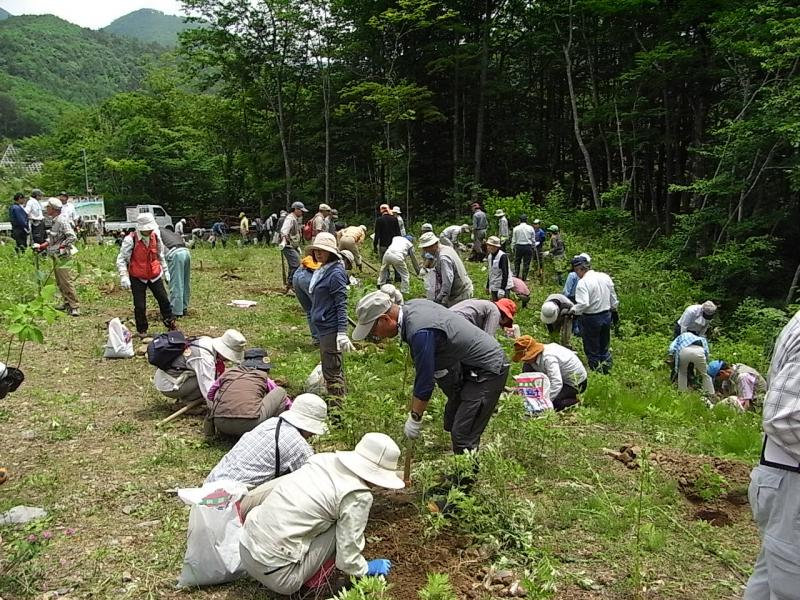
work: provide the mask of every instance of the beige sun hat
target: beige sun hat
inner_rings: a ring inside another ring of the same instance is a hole
[[[152,214],[148,213],[142,213],[137,216],[137,223],[136,227],[138,232],[147,231],[155,231],[158,227],[157,223],[154,218]]]
[[[331,207],[327,204],[323,203],[319,205],[318,210],[320,212],[331,212]]]
[[[350,264],[351,270],[355,263],[355,258],[352,252],[348,250],[340,250],[341,257]]]
[[[216,353],[228,360],[235,363],[241,363],[244,358],[244,353],[246,346],[246,339],[240,332],[234,329],[229,329],[224,332],[222,336],[218,337],[212,339],[212,345]]]
[[[432,232],[424,232],[420,237],[418,245],[421,248],[426,248],[434,245],[438,243],[440,239]]]
[[[51,197],[46,201],[46,206],[60,211],[63,207],[63,203],[59,198]]]
[[[392,213],[395,214],[402,214],[401,210],[399,206],[394,206],[392,209]]]
[[[363,480],[378,486],[389,489],[401,489],[406,485],[396,472],[400,456],[400,448],[387,434],[372,432],[364,435],[353,451],[337,451],[336,456],[343,465]]]
[[[498,247],[498,248],[502,246],[502,243],[499,237],[495,236],[490,236],[486,242],[486,244],[494,247]]]
[[[328,414],[326,402],[316,394],[306,393],[297,396],[294,400],[289,410],[284,412],[279,416],[299,430],[306,431],[315,435],[322,435],[328,432],[328,427],[326,423]]]
[[[505,216],[503,209],[497,209],[494,214],[495,217],[500,217]]]
[[[314,242],[308,246],[308,249],[313,250],[315,249],[329,252],[340,258],[341,256],[336,239],[334,235],[326,232],[319,232],[315,238]]]

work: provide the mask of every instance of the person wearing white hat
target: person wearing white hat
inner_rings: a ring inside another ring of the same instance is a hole
[[[320,232],[313,243],[307,247],[313,252],[314,260],[321,265],[312,275],[309,286],[309,292],[312,300],[311,317],[311,324],[318,334],[322,371],[328,392],[337,399],[344,398],[346,391],[342,353],[355,349],[347,334],[347,287],[349,280],[339,252],[335,236],[326,232]]]
[[[473,297],[473,284],[458,253],[450,246],[440,245],[440,239],[430,232],[422,235],[418,245],[425,253],[433,258],[434,285],[428,291],[428,299],[449,308],[459,302]]]
[[[680,318],[676,321],[673,333],[673,338],[679,337],[679,335],[688,331],[702,337],[706,337],[708,328],[717,311],[717,306],[710,300],[700,304],[694,304],[687,307],[682,314]]]
[[[131,291],[137,332],[142,339],[147,336],[149,325],[146,312],[147,307],[146,293],[149,288],[159,306],[163,324],[170,330],[175,329],[175,321],[169,297],[164,285],[164,281],[169,282],[170,276],[163,243],[158,232],[158,226],[151,213],[140,213],[137,218],[136,231],[126,235],[122,242],[116,261],[116,265],[120,278],[120,285],[122,289]]]
[[[360,225],[346,227],[337,233],[338,242],[337,243],[340,251],[347,250],[352,253],[356,264],[360,272],[363,269],[360,248],[366,236],[366,226]]]
[[[54,221],[47,235],[47,240],[41,244],[33,244],[33,249],[38,252],[46,252],[52,258],[56,283],[64,301],[63,306],[59,308],[66,311],[72,316],[79,316],[79,301],[72,283],[71,270],[66,264],[77,250],[74,246],[77,239],[74,229],[68,219],[62,213],[62,202],[57,198],[50,198],[46,204],[46,214]]]
[[[508,220],[503,210],[498,208],[493,215],[498,219],[498,236],[503,243],[509,238],[510,233]]]
[[[428,232],[433,232],[433,227],[431,223],[422,223],[421,230],[421,234]]]
[[[506,297],[513,286],[512,278],[508,256],[501,248],[502,243],[499,237],[495,236],[490,236],[486,242],[487,252],[487,276],[486,291],[490,294],[493,302]]]
[[[331,207],[327,204],[323,203],[319,205],[318,211],[312,219],[312,234],[311,241],[313,242],[318,234],[321,232],[335,233],[328,230],[329,222],[329,218],[331,211]]]
[[[299,250],[302,231],[302,215],[308,211],[302,202],[296,201],[291,206],[291,211],[286,215],[280,230],[280,245],[282,253],[287,262],[288,268],[287,281],[286,279],[286,293],[292,293],[293,289],[293,274],[300,265],[300,255]]]
[[[563,294],[549,294],[542,306],[540,312],[540,320],[546,326],[553,342],[555,335],[560,334],[560,345],[569,348],[573,324],[573,318],[570,312],[574,305],[572,301]]]
[[[272,213],[264,222],[264,240],[268,246],[272,244],[273,237],[276,229],[278,218],[277,213]]]
[[[297,396],[288,409],[264,421],[251,430],[245,433],[233,447],[210,472],[204,483],[223,480],[233,480],[244,484],[252,489],[288,473],[298,471],[314,453],[308,441],[312,436],[327,434],[327,407],[323,399],[316,395],[307,393]],[[251,503],[258,494],[255,489],[250,499]]]
[[[208,401],[210,389],[215,381],[225,370],[225,362],[240,364],[244,359],[244,353],[246,346],[246,339],[238,330],[228,329],[219,337],[202,336],[190,340],[184,352],[176,358],[168,370],[156,369],[154,377],[154,386],[165,396],[188,404],[201,398]]]
[[[186,223],[186,219],[182,217],[175,226],[174,231],[177,235],[183,236]]]
[[[247,244],[250,238],[250,224],[248,218],[244,212],[239,212],[240,226],[240,233],[243,245]]]
[[[421,271],[414,252],[413,236],[396,236],[385,252],[382,261],[377,283],[379,287],[390,282],[390,270],[393,269],[400,277],[400,290],[403,294],[410,292],[410,279],[409,270],[406,263],[406,259],[410,259],[416,275]]]
[[[392,209],[392,214],[396,216],[400,230],[400,235],[404,237],[407,235],[406,229],[404,223],[404,221],[401,215],[402,214],[401,210],[399,206],[394,206]]]
[[[366,560],[362,554],[365,543],[364,534],[373,500],[370,489],[374,486],[390,489],[401,489],[405,485],[396,472],[401,451],[393,439],[382,433],[366,433],[353,450],[315,454],[297,471],[278,479],[273,488],[247,516],[241,533],[240,550],[242,566],[254,578],[274,593],[288,595],[301,591],[325,590],[330,595],[328,579],[335,566],[348,577],[388,576],[392,564],[386,559]]]

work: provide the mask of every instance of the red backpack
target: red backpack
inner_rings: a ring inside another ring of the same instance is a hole
[[[304,225],[302,229],[303,238],[307,241],[312,240],[313,236],[313,219],[309,219]]]

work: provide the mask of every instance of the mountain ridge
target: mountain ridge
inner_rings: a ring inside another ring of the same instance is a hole
[[[181,32],[199,27],[197,23],[187,22],[184,17],[166,14],[154,9],[142,8],[117,18],[101,30],[108,33],[123,37],[135,39],[147,43],[155,43],[167,47],[176,47]]]

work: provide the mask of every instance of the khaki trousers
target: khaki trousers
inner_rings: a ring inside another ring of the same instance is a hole
[[[68,267],[60,266],[59,258],[53,257],[54,270],[54,274],[57,286],[63,298],[66,305],[70,308],[75,309],[79,308],[79,302],[71,278],[72,272]]]

